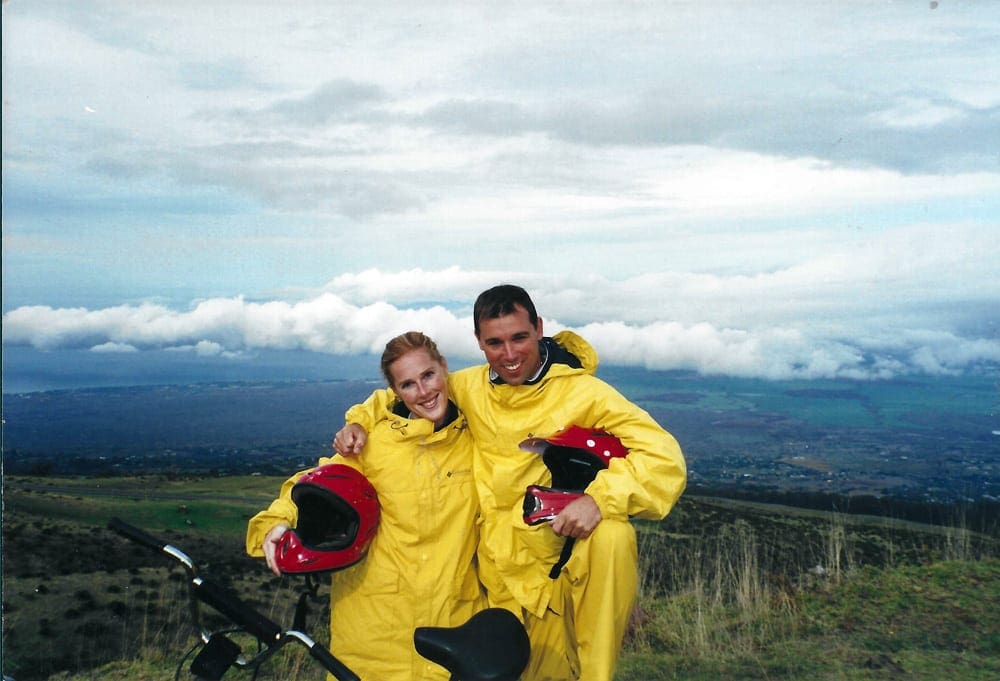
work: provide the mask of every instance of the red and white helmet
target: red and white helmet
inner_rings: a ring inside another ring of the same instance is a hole
[[[375,489],[367,479],[354,468],[341,464],[326,464],[303,475],[292,488],[291,496],[298,509],[298,520],[296,528],[287,531],[280,537],[275,556],[276,562],[283,573],[309,573],[339,570],[355,564],[365,556],[377,530],[380,518],[380,508]]]
[[[571,425],[548,437],[539,437],[526,439],[519,445],[522,450],[535,452],[543,456],[543,461],[552,473],[552,487],[564,490],[582,490],[594,480],[598,471],[607,468],[612,459],[627,457],[628,451],[617,438],[606,431]]]
[[[552,487],[534,486],[528,487],[524,502],[524,521],[532,525],[552,519],[567,504],[581,495],[583,491],[595,478],[599,471],[607,468],[612,459],[627,457],[628,451],[616,437],[605,431],[572,425],[548,437],[529,438],[520,443],[520,449],[541,454],[552,476]]]

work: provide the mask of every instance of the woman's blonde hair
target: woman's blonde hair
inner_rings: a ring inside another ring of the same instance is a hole
[[[444,359],[433,340],[421,332],[415,331],[409,331],[393,338],[386,345],[381,358],[381,370],[389,386],[393,387],[394,382],[390,370],[390,365],[403,356],[415,350],[424,349],[433,361],[444,364]]]

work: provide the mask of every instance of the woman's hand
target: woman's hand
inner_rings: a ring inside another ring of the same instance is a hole
[[[276,551],[282,535],[289,530],[289,526],[285,524],[278,524],[271,529],[266,535],[263,542],[263,551],[267,565],[276,576],[281,576],[282,573],[276,562]]]

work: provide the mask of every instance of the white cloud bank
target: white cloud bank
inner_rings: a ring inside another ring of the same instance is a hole
[[[183,312],[156,304],[124,305],[95,310],[24,305],[3,316],[4,342],[45,349],[88,348],[98,351],[162,349],[192,351],[201,356],[235,356],[261,349],[301,350],[344,355],[379,353],[389,337],[410,329],[421,329],[437,339],[446,355],[461,362],[482,359],[472,335],[471,302],[478,291],[500,281],[516,281],[531,290],[549,335],[568,326],[592,342],[604,363],[763,378],[884,378],[911,373],[952,374],[1000,364],[1000,343],[994,330],[984,338],[976,323],[1000,297],[996,284],[986,280],[976,292],[957,291],[928,276],[914,282],[883,262],[883,270],[869,270],[875,264],[862,255],[854,263],[825,259],[769,275],[724,277],[676,273],[642,275],[618,281],[595,275],[568,280],[535,274],[462,271],[458,269],[382,273],[374,270],[336,278],[322,292],[301,300],[249,301],[242,297],[206,299]],[[860,296],[860,291],[874,288],[883,294]],[[941,265],[937,259],[923,267]]]

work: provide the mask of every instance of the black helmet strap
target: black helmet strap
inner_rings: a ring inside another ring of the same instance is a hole
[[[296,606],[293,623],[293,629],[299,631],[306,631],[306,621],[308,614],[309,602],[321,603],[327,600],[330,596],[319,596],[318,591],[320,583],[315,574],[308,572],[305,576],[305,585],[301,592]]]

